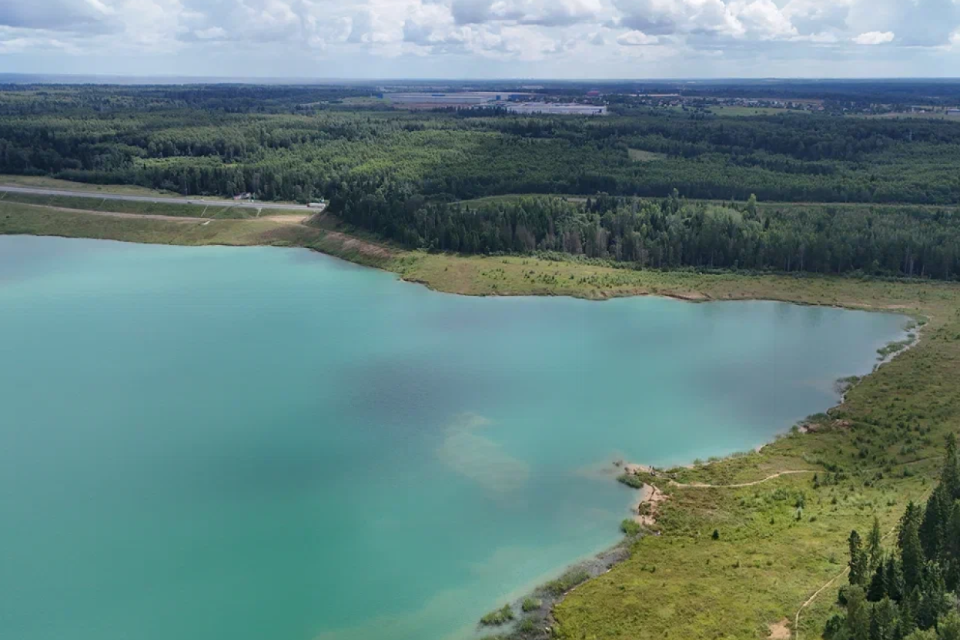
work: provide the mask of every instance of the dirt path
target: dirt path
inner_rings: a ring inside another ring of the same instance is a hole
[[[782,476],[805,473],[817,473],[817,470],[787,470],[769,476],[759,480],[745,483],[725,485],[714,485],[703,483],[693,483],[683,484],[669,479],[670,486],[681,488],[701,488],[724,489],[733,489],[754,486],[764,483]]]
[[[261,221],[280,222],[290,224],[302,224],[312,216],[295,214],[291,215],[280,215],[276,214],[264,216],[255,219],[247,218],[225,218],[221,219],[187,216],[173,216],[157,214],[144,214],[120,212],[101,211],[85,209],[78,209],[28,203],[17,203],[30,207],[41,209],[106,217],[129,219],[145,219],[178,222],[203,222],[207,223],[220,220],[236,220],[250,222]]]
[[[807,607],[827,588],[837,580],[846,575],[849,571],[849,566],[822,586],[802,604],[795,615],[794,626],[794,640],[800,640],[799,623],[800,614]],[[885,541],[897,532],[898,526],[894,526],[881,538],[881,542]],[[921,495],[921,499],[928,494],[926,492]]]
[[[183,205],[202,205],[268,210],[315,211],[307,205],[270,202],[257,202],[241,200],[195,197],[174,197],[158,195],[140,195],[70,190],[28,186],[0,185],[0,192],[7,192],[43,196],[64,196],[68,197],[137,202],[164,203]]]

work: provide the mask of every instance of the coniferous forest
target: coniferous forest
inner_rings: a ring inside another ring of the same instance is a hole
[[[49,176],[90,183],[139,185],[183,194],[229,196],[249,192],[259,199],[304,202],[326,198],[331,212],[350,225],[409,248],[484,254],[554,252],[621,262],[635,268],[691,268],[877,275],[955,279],[960,273],[960,239],[955,218],[960,198],[960,120],[925,118],[877,118],[842,115],[841,102],[828,102],[824,113],[792,112],[729,118],[704,110],[655,109],[614,98],[607,117],[512,115],[497,109],[398,111],[372,96],[370,87],[277,87],[236,85],[115,87],[93,86],[5,85],[0,86],[0,173]]]
[[[840,588],[837,604],[846,611],[832,616],[823,632],[825,640],[960,640],[960,618],[956,606],[957,594],[960,589],[960,468],[958,464],[956,440],[951,433],[948,440],[946,457],[940,481],[931,493],[925,506],[909,503],[895,531],[889,533],[895,542],[888,550],[883,544],[884,535],[876,521],[865,539],[856,531],[851,532],[849,539],[849,585]]]

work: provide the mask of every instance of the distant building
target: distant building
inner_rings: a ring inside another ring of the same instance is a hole
[[[950,108],[952,109],[947,109],[946,114],[949,115],[960,115],[960,108]]]
[[[601,106],[571,103],[564,104],[560,103],[527,102],[529,103],[509,104],[505,105],[506,110],[511,113],[524,114],[572,115],[589,115],[602,116],[607,115],[607,106]]]
[[[530,94],[497,92],[476,92],[438,92],[434,93],[422,92],[409,92],[387,93],[383,95],[393,106],[401,108],[426,109],[447,107],[460,108],[471,108],[493,106],[500,102],[528,98]]]

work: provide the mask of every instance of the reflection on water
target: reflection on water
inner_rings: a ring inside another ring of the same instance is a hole
[[[665,465],[751,448],[838,400],[831,381],[871,370],[877,347],[901,335],[901,317],[766,302],[693,304],[654,298],[594,302],[554,298],[470,298],[440,294],[303,250],[162,247],[48,238],[0,238],[0,352],[0,602],[13,603],[0,618],[0,638],[95,640],[323,639],[420,640],[470,636],[480,615],[575,559],[613,543],[634,494],[614,482],[614,459]]]

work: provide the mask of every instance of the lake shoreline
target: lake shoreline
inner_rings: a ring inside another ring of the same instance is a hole
[[[658,536],[662,533],[657,527],[657,516],[661,504],[671,497],[651,482],[651,478],[663,477],[665,484],[688,488],[711,489],[725,489],[724,485],[679,485],[668,477],[673,471],[680,468],[691,470],[710,465],[726,462],[744,454],[734,452],[700,465],[675,465],[665,470],[646,464],[616,460],[609,463],[613,468],[624,473],[617,480],[638,494],[630,505],[631,519],[642,528],[637,535],[626,535],[617,543],[598,553],[565,566],[557,575],[586,570],[590,580],[607,573],[631,557],[633,544],[645,536]],[[524,598],[542,599],[546,613],[532,616],[542,633],[532,635],[514,628],[498,638],[504,640],[521,640],[525,638],[550,639],[554,623],[554,608],[559,605],[583,583],[578,583],[564,593],[551,597],[546,587],[547,583],[535,588],[523,597],[515,600],[510,604],[520,612]],[[926,324],[919,324],[914,330],[917,336],[905,347],[883,357],[867,374],[860,376],[856,384],[844,390],[838,403],[824,410],[827,416],[843,407],[848,392],[867,378],[876,374],[880,369],[919,344]],[[741,485],[735,485],[725,488],[738,488],[766,482],[780,476],[798,473],[815,473],[814,469],[786,472]],[[623,475],[632,475],[647,480],[638,489],[621,481]],[[753,453],[759,453],[790,430],[775,435],[773,440],[755,447]],[[800,429],[800,433],[812,438],[817,431]]]
[[[955,291],[953,284],[927,281],[905,282],[864,281],[847,278],[815,276],[796,277],[772,274],[766,276],[694,274],[646,273],[642,275],[653,280],[689,280],[692,287],[706,282],[706,289],[722,285],[719,293],[704,293],[692,298],[683,291],[677,293],[671,288],[630,287],[604,290],[584,289],[574,291],[530,289],[526,291],[510,290],[483,291],[470,286],[459,288],[451,286],[450,282],[408,273],[410,264],[398,264],[394,258],[389,264],[373,264],[315,246],[302,246],[333,257],[395,273],[403,281],[420,284],[434,291],[471,296],[564,296],[599,301],[615,298],[637,296],[658,296],[690,302],[737,300],[759,300],[789,302],[793,304],[889,313],[896,312],[916,317],[934,319],[933,315],[924,313],[927,305],[925,292]],[[887,287],[893,291],[867,296],[867,300],[861,299],[858,292],[849,297],[824,295],[818,288],[844,290],[846,285],[860,283],[875,289]],[[495,268],[497,259],[450,256],[424,256],[415,257],[420,263],[430,261],[450,265],[461,263],[483,263]],[[624,542],[594,557],[601,563],[614,560],[599,576],[629,557],[629,553],[615,552]],[[914,351],[921,341],[919,336],[909,347],[894,354],[880,365],[898,360],[897,356]],[[913,292],[914,297],[905,299],[890,296],[902,289]],[[94,238],[132,242],[145,242],[141,240],[114,237],[106,238],[93,236]],[[503,264],[518,265],[523,258],[504,258]],[[875,377],[879,366],[863,378],[858,386]],[[764,281],[760,289],[752,289],[748,286],[738,289],[738,285],[754,285],[759,279]],[[589,265],[571,264],[569,268],[589,270],[595,268]],[[210,242],[225,246],[245,246],[224,242]],[[258,246],[292,246],[258,242]],[[846,397],[831,409],[843,408]],[[483,271],[473,270],[479,279],[484,277]],[[28,233],[39,236],[60,235],[48,233]],[[570,590],[557,600],[557,604],[564,601]],[[737,281],[732,288],[725,288],[730,281]],[[797,290],[791,292],[790,287],[782,285],[797,285]],[[726,456],[720,462],[729,462],[732,457]],[[171,242],[150,242],[154,244],[171,244]],[[88,237],[75,235],[66,235],[62,237]],[[0,234],[5,231],[0,223]]]

